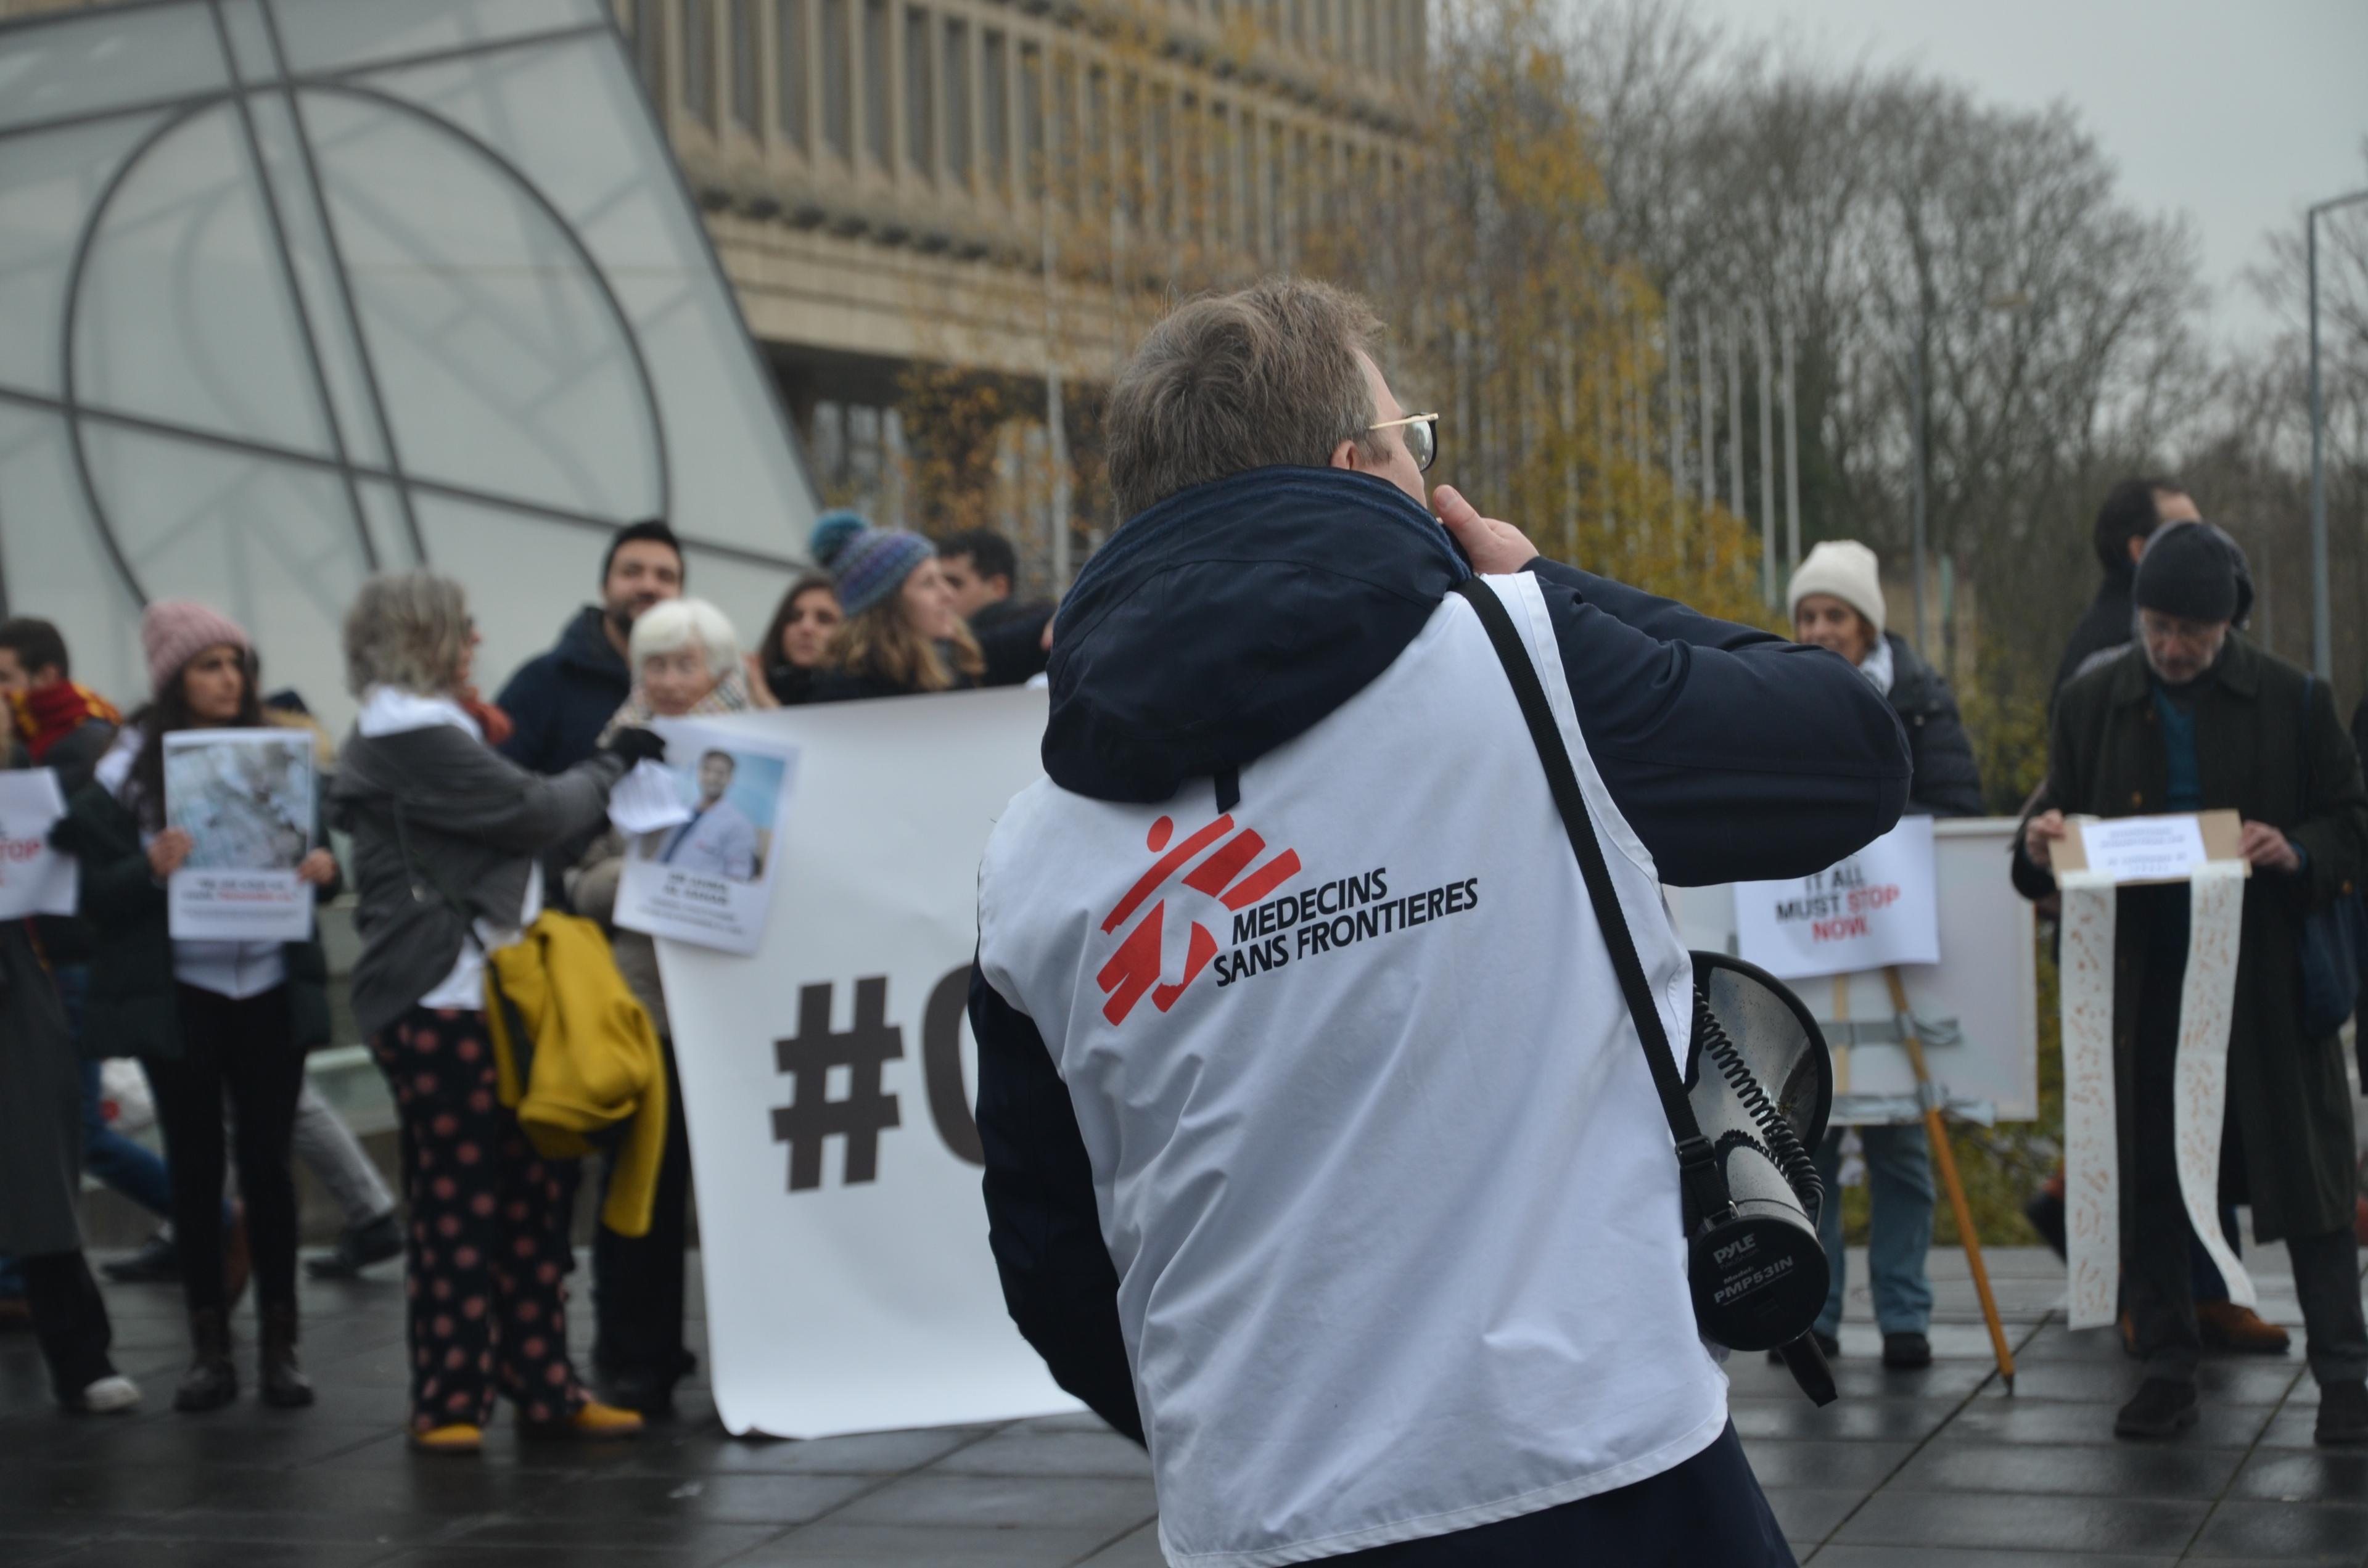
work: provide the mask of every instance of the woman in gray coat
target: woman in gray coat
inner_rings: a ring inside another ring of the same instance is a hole
[[[498,1395],[511,1399],[529,1435],[619,1437],[639,1431],[641,1417],[590,1400],[567,1352],[564,1285],[575,1167],[541,1159],[497,1096],[495,1057],[485,1023],[485,953],[517,940],[541,911],[540,858],[556,845],[584,836],[602,823],[610,789],[634,759],[663,753],[647,730],[621,730],[603,750],[556,777],[535,776],[495,753],[467,694],[476,635],[457,583],[422,572],[371,578],[348,611],[343,633],[349,687],[362,705],[331,796],[337,821],[352,835],[361,950],[351,977],[353,1011],[398,1104],[408,1206],[408,1341],[413,1369],[409,1439],[422,1452],[477,1453]]]

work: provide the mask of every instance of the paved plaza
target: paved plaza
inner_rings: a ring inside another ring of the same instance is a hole
[[[398,1438],[404,1371],[399,1283],[387,1267],[365,1283],[307,1287],[307,1357],[322,1402],[309,1413],[265,1412],[251,1398],[211,1416],[176,1416],[167,1404],[184,1354],[176,1290],[109,1287],[120,1360],[148,1392],[142,1413],[128,1419],[64,1418],[49,1406],[38,1356],[25,1335],[0,1340],[0,1562],[14,1568],[1144,1568],[1157,1563],[1152,1490],[1140,1451],[1086,1416],[795,1441],[735,1441],[721,1432],[703,1389],[691,1390],[682,1418],[634,1444],[522,1446],[504,1428],[478,1460],[414,1458]],[[2067,1335],[2061,1325],[2062,1267],[2043,1251],[1993,1253],[1992,1267],[2022,1366],[2011,1398],[1996,1381],[1961,1254],[1934,1252],[1936,1366],[1906,1375],[1880,1369],[1862,1290],[1855,1291],[1837,1405],[1816,1412],[1759,1358],[1734,1358],[1734,1416],[1801,1561],[1826,1568],[2149,1568],[2175,1563],[2368,1564],[2368,1453],[2315,1449],[2310,1437],[2317,1392],[2298,1356],[2207,1361],[2201,1425],[2173,1446],[2115,1443],[2110,1420],[2138,1375],[2104,1334]],[[2299,1324],[2280,1247],[2251,1252],[2270,1317]]]

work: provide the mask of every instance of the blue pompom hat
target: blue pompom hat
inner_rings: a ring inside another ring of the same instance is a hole
[[[809,550],[816,563],[831,574],[843,611],[849,617],[860,615],[898,591],[912,571],[935,554],[934,546],[924,537],[907,531],[874,528],[858,513],[841,509],[819,517],[809,539]]]

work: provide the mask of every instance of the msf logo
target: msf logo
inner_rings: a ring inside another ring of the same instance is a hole
[[[1137,921],[1096,976],[1106,997],[1103,1013],[1111,1025],[1121,1025],[1147,994],[1159,1012],[1167,1013],[1221,949],[1217,937],[1187,913],[1179,913],[1170,927],[1168,902],[1176,898],[1180,911],[1189,905],[1168,883],[1182,873],[1177,888],[1236,912],[1259,903],[1302,869],[1296,852],[1288,848],[1251,869],[1267,846],[1261,835],[1250,828],[1236,831],[1230,813],[1222,815],[1170,847],[1176,823],[1163,815],[1149,829],[1145,847],[1158,858],[1100,922],[1102,934],[1113,934],[1149,902],[1149,911]],[[1171,927],[1183,950],[1178,978],[1167,982]]]

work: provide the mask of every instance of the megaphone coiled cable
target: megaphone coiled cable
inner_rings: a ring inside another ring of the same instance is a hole
[[[1821,1214],[1826,1194],[1815,1165],[1791,1125],[1751,1074],[1739,1051],[1712,1011],[1704,993],[1698,986],[1694,993],[1695,1029],[1702,1050],[1713,1062],[1766,1140],[1766,1152],[1780,1168],[1813,1221]]]

